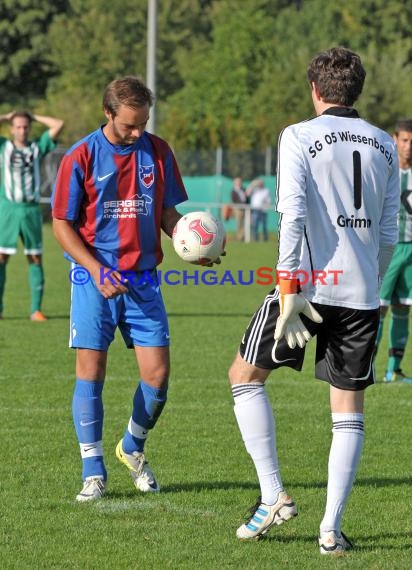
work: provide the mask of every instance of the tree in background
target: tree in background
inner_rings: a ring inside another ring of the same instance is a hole
[[[357,0],[309,0],[278,5],[275,1],[253,0],[243,3],[236,0],[226,0],[212,4],[212,32],[211,41],[190,55],[191,65],[184,65],[181,70],[184,80],[184,86],[161,105],[166,111],[162,117],[163,134],[180,148],[222,145],[226,148],[261,148],[274,144],[281,129],[288,124],[299,121],[312,113],[310,91],[306,79],[306,66],[312,55],[335,45],[344,45],[360,53],[368,73],[360,109],[370,121],[390,130],[398,116],[410,114],[410,84],[412,53],[410,26],[412,19],[412,3],[407,0],[365,0],[361,3]]]
[[[146,38],[147,0],[124,0],[120,3],[112,0],[70,0],[70,11],[56,17],[50,28],[49,39],[51,59],[54,65],[58,65],[61,73],[50,82],[46,93],[48,102],[55,113],[68,118],[64,135],[67,141],[76,139],[97,127],[105,119],[101,109],[101,94],[105,85],[116,77],[124,75],[137,75],[146,78]],[[200,16],[205,9],[198,0],[162,0],[159,4],[157,69],[158,85],[156,100],[166,100],[168,95],[183,86],[177,56],[178,50],[190,50],[190,45],[209,32],[208,21]]]
[[[49,32],[50,58],[54,65],[59,66],[60,74],[50,81],[46,92],[47,100],[53,111],[67,118],[64,136],[67,142],[77,139],[98,127],[105,119],[102,109],[101,95],[105,85],[115,77],[126,74],[145,74],[146,35],[146,11],[136,9],[136,0],[124,0],[120,3],[112,0],[70,0],[70,6],[68,11],[57,16],[51,26]],[[147,4],[141,0],[138,4]]]
[[[35,1],[25,0],[1,0],[0,8],[0,101],[10,107],[20,107],[44,96],[48,81],[59,72],[59,65],[55,65],[50,61],[46,39],[47,31],[55,15],[66,10],[69,4],[69,0],[39,0]]]
[[[390,131],[397,117],[410,115],[410,83],[412,59],[412,41],[410,29],[412,2],[407,0],[270,0],[160,0],[158,4],[157,95],[157,134],[168,139],[176,149],[208,149],[220,146],[230,149],[261,149],[275,144],[280,131],[285,125],[302,120],[312,113],[310,93],[305,77],[307,63],[315,53],[340,44],[359,52],[367,70],[366,86],[359,107],[366,119]],[[146,75],[146,46],[147,0],[54,0],[3,0],[0,4],[0,80],[1,110],[19,106],[35,107],[36,111],[63,117],[67,123],[61,141],[66,145],[97,127],[105,119],[101,109],[101,91],[113,77],[129,74]]]

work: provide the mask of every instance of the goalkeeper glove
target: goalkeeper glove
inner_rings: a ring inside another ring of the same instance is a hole
[[[283,336],[291,350],[297,345],[302,349],[312,337],[299,316],[300,312],[316,323],[321,323],[323,320],[321,316],[303,295],[298,292],[298,284],[297,280],[291,279],[280,279],[278,287],[279,293],[279,298],[280,314],[277,321],[274,337],[275,341],[279,341]]]

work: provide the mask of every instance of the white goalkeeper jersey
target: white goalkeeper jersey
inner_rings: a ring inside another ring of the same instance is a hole
[[[278,271],[298,276],[304,296],[311,301],[323,304],[358,309],[373,309],[379,307],[379,276],[378,259],[380,245],[396,245],[398,235],[397,218],[400,203],[399,192],[399,168],[396,148],[393,139],[385,132],[361,119],[353,108],[330,107],[320,116],[285,128],[279,137],[277,183],[277,210],[280,214]]]

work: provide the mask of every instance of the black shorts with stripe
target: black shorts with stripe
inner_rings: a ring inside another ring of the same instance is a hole
[[[379,309],[362,310],[312,303],[323,318],[323,322],[318,324],[301,315],[302,320],[312,336],[316,336],[316,356],[315,377],[341,389],[359,391],[376,382],[372,363],[375,349],[375,343],[379,322]],[[263,303],[251,320],[242,339],[240,347],[240,354],[245,361],[260,368],[273,370],[282,366],[287,366],[300,371],[304,362],[305,348],[290,349],[285,340],[281,339],[275,346],[274,333],[279,312],[278,291],[275,289],[268,294]]]

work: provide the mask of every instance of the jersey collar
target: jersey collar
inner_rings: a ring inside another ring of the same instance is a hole
[[[359,118],[359,114],[358,113],[354,108],[346,107],[342,107],[332,106],[334,107],[330,107],[323,112],[322,115],[331,115],[340,117],[353,118]]]

